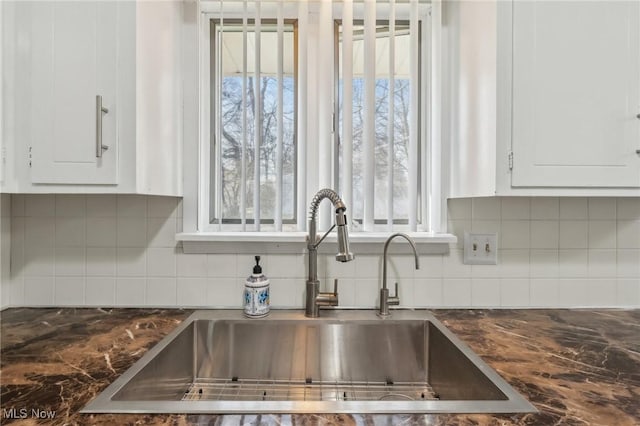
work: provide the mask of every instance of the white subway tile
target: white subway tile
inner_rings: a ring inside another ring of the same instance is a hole
[[[176,214],[178,199],[174,197],[158,196],[149,196],[147,199],[147,217],[152,218],[163,218],[176,217]]]
[[[572,249],[568,250],[559,250],[559,276],[563,278],[583,278],[588,276],[588,250],[584,249]]]
[[[138,248],[117,248],[117,275],[120,277],[142,277],[146,276],[146,250]]]
[[[373,279],[355,279],[355,292],[356,306],[362,308],[374,308],[378,307],[379,297],[379,284],[377,280]]]
[[[640,249],[640,220],[631,221],[625,220],[619,220],[617,223],[617,247],[620,249]]]
[[[85,277],[74,277],[56,276],[55,283],[54,304],[57,306],[82,306],[85,302]]]
[[[588,198],[588,216],[590,220],[616,220],[616,198],[599,198]]]
[[[598,278],[605,278],[609,277],[613,280],[616,276],[617,270],[616,250],[608,250],[605,249],[601,250],[588,250],[588,273],[589,277]]]
[[[530,287],[529,279],[502,279],[500,283],[501,295],[501,303],[503,307],[526,307],[530,305]]]
[[[86,200],[85,195],[74,194],[68,195],[59,194],[55,196],[55,213],[56,217],[84,217],[86,214]]]
[[[559,307],[585,307],[589,305],[589,300],[586,280],[582,279],[559,279],[558,301]]]
[[[353,278],[356,276],[355,269],[355,261],[347,262],[339,262],[334,259],[328,258],[326,265],[326,276],[331,279],[338,278]],[[269,255],[270,266],[270,270],[272,270],[271,261],[273,255]],[[280,271],[279,274],[284,275],[282,271]]]
[[[479,220],[473,219],[471,228],[474,233],[494,233],[500,236],[501,228],[501,222],[497,220]]]
[[[559,217],[559,199],[556,197],[531,197],[531,220],[557,220]]]
[[[414,279],[414,287],[415,307],[438,307],[443,306],[443,286],[441,278],[429,278],[425,279]]]
[[[12,278],[9,283],[9,288],[8,292],[9,298],[9,304],[12,306],[17,307],[26,306],[25,297],[25,286],[23,278]]]
[[[176,218],[159,219],[155,218],[150,218],[147,225],[148,229],[147,239],[149,247],[170,247],[172,248],[176,246],[176,242],[175,238],[176,232]]]
[[[501,231],[500,240],[501,238],[500,248],[507,249],[524,249],[530,247],[530,222],[522,220],[503,220],[501,226]]]
[[[445,278],[443,281],[443,305],[450,307],[471,307],[471,279],[453,279]]]
[[[116,279],[112,277],[86,277],[85,298],[86,305],[93,306],[99,306],[108,307],[115,306]]]
[[[54,277],[55,251],[53,247],[41,246],[34,246],[25,251],[24,258],[24,276],[39,276]]]
[[[56,217],[55,222],[55,245],[59,247],[82,247],[86,245],[86,232],[85,234],[86,223],[85,218],[73,217]]]
[[[569,221],[561,220],[559,227],[559,249],[569,249],[588,248],[588,222],[583,220],[575,220]]]
[[[472,269],[470,265],[463,264],[463,250],[455,249],[451,249],[448,255],[446,253],[443,257],[443,276],[446,278],[470,278]]]
[[[623,278],[636,278],[640,280],[640,250],[636,249],[621,249],[617,251],[617,276]]]
[[[609,279],[589,279],[587,282],[588,305],[594,307],[613,307],[617,306],[617,282],[615,278]]]
[[[116,305],[120,306],[139,307],[145,305],[146,279],[144,278],[118,278],[116,281]]]
[[[172,248],[147,248],[147,276],[152,277],[176,277],[176,259],[175,250]]]
[[[381,277],[382,273],[382,256],[378,255],[363,255],[357,256],[357,254],[355,260],[351,262],[354,263],[355,269],[355,278],[361,278],[359,279],[370,278],[375,279]]]
[[[357,306],[356,292],[355,279],[340,279],[338,291],[339,293],[339,306],[344,308]],[[304,280],[294,280],[291,290],[293,295],[306,292]],[[304,303],[300,306],[304,308]],[[294,298],[294,304],[295,302],[295,296]]]
[[[507,220],[530,220],[530,199],[527,197],[507,197],[502,199],[501,215],[502,221]]]
[[[482,198],[473,198],[472,205],[472,216],[473,220],[501,220],[501,199],[496,197],[484,197]]]
[[[472,306],[477,307],[487,307],[489,308],[501,306],[500,291],[500,279],[481,279],[473,278],[471,285],[471,296]]]
[[[207,278],[177,278],[177,303],[179,307],[207,307]]]
[[[140,248],[144,247],[148,247],[147,240],[147,220],[144,218],[130,218],[127,217],[123,218],[118,218],[117,223],[117,247],[136,247]]]
[[[25,257],[24,250],[20,250],[12,249],[10,252],[10,272],[11,278],[22,277],[25,275]]]
[[[101,194],[95,195],[86,195],[86,213],[87,217],[116,217],[117,213],[117,200],[116,195],[105,195]]]
[[[447,203],[448,211],[448,218],[451,220],[462,220],[466,219],[470,220],[472,216],[472,198],[461,198],[459,199],[449,199]]]
[[[387,285],[391,295],[396,295],[395,287],[395,283],[398,282],[398,292],[400,307],[413,307],[415,303],[414,280],[412,279],[402,279],[398,280],[387,280]]]
[[[25,195],[19,194],[11,194],[11,216],[15,218],[16,217],[25,217]]]
[[[523,249],[506,249],[500,250],[499,254],[500,276],[504,278],[528,278],[530,274],[529,262],[530,254],[529,250]]]
[[[420,269],[414,271],[414,278],[441,278],[443,275],[443,256],[438,254],[434,254],[432,255],[420,255],[419,258],[420,265]]]
[[[147,278],[146,283],[146,304],[149,306],[175,306],[177,302],[177,295],[176,278]]]
[[[618,306],[630,307],[635,308],[640,308],[640,279],[634,278],[629,279],[625,278],[617,278],[617,302]]]
[[[125,217],[144,218],[147,214],[147,197],[140,195],[117,195],[117,217]]]
[[[207,254],[185,254],[179,251],[176,256],[177,266],[177,273],[178,277],[207,277]],[[235,271],[235,265],[233,265],[231,270]],[[235,258],[232,254],[231,257]]]
[[[617,198],[617,218],[620,220],[640,220],[640,197],[631,197],[627,198]]]
[[[115,247],[117,242],[116,240],[117,232],[117,224],[115,218],[101,217],[91,217],[86,219],[86,243],[87,247]]]
[[[44,246],[53,247],[55,243],[55,219],[51,217],[27,217],[25,221],[25,249],[29,249],[32,247]]]
[[[538,249],[534,250],[531,250],[530,257],[530,276],[536,278],[556,278],[559,274],[559,252],[557,249],[553,250]]]
[[[209,278],[207,288],[207,302],[208,306],[215,307],[231,308],[238,309],[242,308],[242,298],[244,289],[244,285],[239,284],[236,279],[228,278]]]
[[[263,269],[263,271],[268,277],[293,278],[297,278],[302,279],[306,277],[306,256],[301,254],[269,254],[269,270],[267,271]],[[353,266],[355,262],[353,261],[342,265],[352,265],[352,269],[355,270]],[[334,259],[332,263],[339,264]]]
[[[25,195],[25,215],[28,217],[55,217],[55,195],[33,194]]]
[[[387,261],[387,269],[388,279],[411,279],[415,278],[416,266],[415,256],[411,255],[394,255],[388,252]]]
[[[494,265],[471,265],[471,276],[474,278],[499,278],[501,275],[501,269],[500,265],[501,259],[498,259],[498,264]]]
[[[588,205],[587,198],[581,198],[562,197],[559,199],[560,207],[560,220],[584,220],[588,218]]]
[[[82,247],[57,247],[55,250],[55,276],[85,276],[85,249]]]
[[[616,249],[616,221],[600,220],[595,221],[589,221],[588,240],[588,245],[590,249]]]
[[[531,307],[536,307],[545,308],[558,306],[559,288],[558,280],[555,278],[547,278],[543,279],[530,279],[530,303]]]
[[[22,217],[12,217],[10,225],[10,242],[12,251],[16,249],[24,250],[25,244],[25,228],[26,218]]]
[[[255,263],[253,256],[249,256],[232,254],[209,254],[206,259],[207,263],[207,274],[209,277],[220,278],[235,278],[237,277],[243,279],[251,275],[253,267]],[[265,268],[267,267],[265,256],[261,256],[260,264]],[[241,258],[242,262],[238,259]]]
[[[295,279],[280,278],[270,280],[270,296],[269,294],[271,308],[299,308],[299,304],[296,303],[297,299],[296,294],[302,291],[303,287],[300,281]],[[348,294],[350,292],[345,289],[345,293],[340,292],[340,305],[344,306],[343,296]]]
[[[539,221],[530,221],[531,236],[530,247],[534,249],[557,249],[559,246],[559,221],[554,221],[541,220]]]
[[[472,220],[450,220],[448,222],[447,229],[448,233],[455,235],[457,238],[457,242],[454,246],[452,243],[452,247],[455,247],[461,249],[464,247],[464,233],[472,230]]]
[[[86,272],[87,276],[103,276],[112,277],[116,276],[116,248],[94,248],[88,247],[86,250]]]
[[[24,280],[24,304],[27,306],[54,306],[54,277],[26,277]]]

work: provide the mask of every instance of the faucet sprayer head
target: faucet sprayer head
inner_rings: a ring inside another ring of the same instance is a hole
[[[340,262],[346,262],[350,261],[354,259],[354,255],[350,252],[349,247],[348,233],[347,224],[347,218],[345,212],[347,208],[337,208],[336,211],[337,239],[338,245],[338,252],[336,255],[336,260]]]

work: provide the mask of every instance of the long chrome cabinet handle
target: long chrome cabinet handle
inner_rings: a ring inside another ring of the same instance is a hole
[[[96,99],[96,157],[101,158],[104,150],[105,151],[109,149],[108,145],[103,145],[102,140],[102,117],[103,113],[107,113],[110,111],[108,109],[102,106],[102,96],[97,94]]]

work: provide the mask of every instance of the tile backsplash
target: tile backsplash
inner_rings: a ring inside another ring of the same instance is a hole
[[[409,307],[640,307],[640,198],[553,198],[537,197],[450,199],[448,229],[460,239],[446,255],[421,255],[421,270],[413,270],[411,255],[391,255],[389,282],[399,281],[401,306]],[[2,306],[139,306],[240,307],[244,278],[251,272],[252,256],[244,254],[184,254],[174,238],[182,223],[180,200],[176,198],[129,195],[13,195],[2,224],[10,224],[11,251],[11,278],[2,280]],[[379,255],[359,255],[354,262],[339,264],[329,256],[319,258],[319,273],[328,290],[334,277],[340,279],[340,305],[344,307],[373,307],[377,304],[381,260]],[[265,254],[261,263],[271,282],[273,307],[302,308],[306,261],[301,249],[299,254]],[[498,265],[462,265],[462,235],[466,231],[498,233]],[[2,233],[3,242],[8,238],[9,225],[4,225]]]

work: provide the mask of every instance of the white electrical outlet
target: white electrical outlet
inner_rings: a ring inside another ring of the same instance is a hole
[[[464,264],[477,265],[493,265],[497,264],[497,234],[481,234],[464,232]]]

